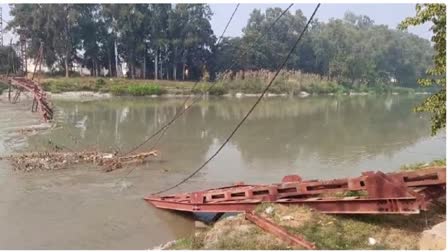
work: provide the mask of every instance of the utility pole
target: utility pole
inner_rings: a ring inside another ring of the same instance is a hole
[[[0,46],[3,46],[4,45],[3,40],[3,24],[2,11],[2,7],[0,7]]]

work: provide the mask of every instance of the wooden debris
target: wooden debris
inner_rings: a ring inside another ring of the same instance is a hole
[[[151,152],[146,152],[133,155],[125,156],[123,157],[113,158],[110,160],[106,160],[104,172],[110,172],[114,170],[119,169],[123,167],[123,163],[127,164],[132,163],[138,162],[142,163],[148,158],[152,156],[156,157],[158,156],[157,151],[149,151]]]
[[[85,163],[89,163],[106,167],[105,172],[109,172],[123,167],[123,164],[129,164],[135,162],[143,162],[150,157],[157,157],[157,151],[147,152],[129,156],[117,157],[117,153],[106,153],[93,151],[75,152],[56,152],[37,152],[23,153],[0,158],[8,160],[11,162],[15,170],[25,171],[28,172],[34,170],[55,170],[64,169],[76,164]]]

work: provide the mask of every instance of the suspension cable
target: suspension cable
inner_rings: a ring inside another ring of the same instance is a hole
[[[220,43],[223,38],[223,37],[229,26],[231,21],[233,18],[236,12],[240,5],[239,3],[238,3],[235,8],[232,14],[223,31],[221,35],[216,44],[217,46]]]
[[[156,136],[161,134],[154,144],[151,148],[152,151],[155,147],[160,141],[164,134],[173,123],[181,116],[187,111],[197,102],[201,99],[201,97],[196,97],[189,106],[185,106],[190,97],[187,97],[183,103],[180,111],[176,112],[173,118],[155,132],[141,143],[122,155],[127,155],[137,150]],[[277,22],[294,4],[290,4],[271,24],[265,31],[248,47],[252,47],[260,41],[274,26]],[[232,64],[223,72],[233,68],[237,62],[236,60],[232,60]],[[214,81],[206,90],[207,92],[218,82]],[[241,59],[245,54],[246,55],[249,50],[245,50],[240,56]],[[191,89],[192,91],[196,87],[199,82],[198,80]],[[222,33],[221,37],[224,37]],[[225,28],[224,32],[226,31]],[[235,10],[234,13],[235,15]],[[233,14],[232,17],[233,19]]]
[[[123,154],[120,156],[125,156],[137,150],[141,147],[160,133],[165,129],[170,122],[176,120],[179,113],[180,112],[176,112],[176,113],[171,121],[167,124],[160,128],[155,133],[148,137],[146,139],[136,146]],[[235,15],[235,14],[241,4],[238,3],[235,8],[226,25],[221,35],[218,40],[218,42],[216,46],[222,41],[223,37]],[[185,107],[186,104],[190,98],[191,97],[187,97],[184,101],[181,107]],[[191,89],[191,91],[195,89],[199,82],[199,80],[194,83],[194,84]]]
[[[234,135],[237,131],[247,119],[262,99],[272,85],[274,81],[282,69],[286,64],[288,60],[296,48],[298,44],[307,30],[309,26],[320,6],[320,2],[315,8],[315,9],[307,23],[284,60],[279,66],[275,74],[269,83],[265,88],[262,93],[247,113],[243,118],[236,126],[231,133],[213,155],[208,159],[192,173],[188,176],[176,184],[172,186],[157,192],[155,194],[163,193],[175,188],[184,183],[191,178],[207,165],[212,159],[216,157],[219,153],[230,140]]]
[[[266,31],[260,36],[251,44],[244,49],[246,49],[243,54],[240,55],[239,59],[241,59],[245,56],[248,51],[249,53],[249,49],[258,43],[260,39],[264,37],[264,35],[268,33],[276,23],[294,4],[290,4],[271,24]],[[150,149],[150,150],[154,150],[159,143],[166,132],[169,128],[169,126],[168,126],[161,132],[158,138],[155,142]],[[225,72],[232,69],[236,64],[238,62],[235,58],[234,60],[233,58],[232,63],[229,67],[228,66],[224,72]],[[207,93],[217,82],[216,81],[210,85],[206,90]],[[192,105],[199,101],[201,97],[197,97],[194,101],[193,99]],[[185,107],[185,104],[183,104],[183,107]]]
[[[189,106],[185,106],[190,97],[187,97],[183,103],[180,111],[176,112],[174,116],[168,123],[163,126],[152,135],[140,144],[123,155],[127,155],[138,149],[156,136],[159,135],[159,136],[152,146],[151,145],[150,151],[153,151],[159,143],[166,132],[173,123],[186,112],[196,103],[201,99],[201,97],[196,97]],[[260,41],[267,33],[267,32],[271,30],[277,22],[294,4],[290,4],[271,24],[266,31],[253,42],[248,48],[252,47]],[[237,62],[237,60],[232,60],[232,64],[225,70],[231,69]],[[125,178],[131,174],[135,170],[134,166],[126,175],[122,177]],[[210,90],[217,82],[213,82],[206,91],[206,92]],[[242,58],[249,51],[247,50],[239,56]],[[191,90],[193,90],[199,81],[197,81],[193,86]],[[220,38],[222,38],[226,30],[228,25],[227,25],[223,33]],[[232,16],[235,14],[235,10]]]

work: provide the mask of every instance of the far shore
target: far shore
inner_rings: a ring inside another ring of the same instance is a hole
[[[47,92],[50,98],[54,100],[94,100],[109,99],[119,97],[136,97],[132,95],[122,95],[118,96],[108,92],[107,93],[90,91],[69,91],[67,92],[55,93]],[[145,95],[139,97],[152,98],[157,98],[161,97],[166,98],[176,98],[197,97],[201,96],[208,97],[217,97],[240,98],[259,97],[262,93],[243,93],[239,92],[237,93],[220,95],[200,94],[170,94],[172,93],[157,95]],[[387,94],[379,94],[363,92],[350,92],[352,93],[338,94],[331,93],[325,94],[314,94],[304,93],[296,95],[292,95],[285,93],[278,94],[274,93],[267,93],[264,97],[292,97],[303,98],[319,96],[364,96],[383,95]],[[414,95],[426,95],[431,94],[428,92],[415,92]],[[390,93],[390,95],[399,95],[399,93]]]
[[[171,98],[194,97],[200,96],[209,97],[215,96],[241,98],[248,97],[259,97],[264,88],[264,82],[259,80],[229,81],[218,81],[214,83],[202,81],[197,83],[189,81],[150,80],[115,78],[75,77],[66,78],[58,77],[51,78],[41,78],[40,83],[51,99],[58,100],[88,100],[109,99],[115,97],[125,97],[129,96],[134,97],[138,96],[152,98],[160,97]],[[281,82],[273,86],[266,95],[266,97],[296,97],[303,98],[315,96],[349,96],[394,95],[404,94],[413,95],[426,95],[431,94],[430,90],[418,88],[409,88],[396,86],[358,87],[346,87],[340,84],[333,84],[329,86],[325,83],[313,82],[307,84],[300,82],[290,80]],[[0,92],[7,93],[7,86],[0,83]]]

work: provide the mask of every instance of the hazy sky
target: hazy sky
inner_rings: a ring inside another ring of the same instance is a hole
[[[322,4],[316,16],[316,18],[322,21],[326,21],[331,18],[341,18],[346,11],[351,11],[357,14],[367,15],[374,20],[376,24],[385,24],[392,28],[396,28],[400,21],[406,17],[415,15],[415,4]],[[228,36],[236,36],[241,35],[242,29],[246,24],[249,16],[253,9],[257,8],[264,10],[270,7],[278,7],[285,9],[290,4],[241,4],[226,34]],[[210,4],[214,14],[211,23],[217,37],[221,34],[227,22],[235,7],[235,4]],[[431,24],[427,24],[422,26],[410,29],[409,31],[418,35],[429,40],[432,34],[428,30]],[[301,9],[306,17],[310,16],[316,4],[295,4],[291,9],[294,13],[296,9]],[[3,17],[6,21],[10,20],[9,11],[9,6],[6,4],[0,4],[3,9]],[[11,39],[10,35],[6,34],[4,38],[5,43]]]
[[[400,22],[406,17],[415,15],[415,4],[322,4],[319,9],[315,17],[321,21],[327,21],[331,18],[342,18],[347,10],[359,15],[366,15],[375,21],[376,24],[384,24],[395,29]],[[264,10],[270,7],[278,7],[283,9],[287,8],[290,4],[241,4],[235,15],[234,20],[229,27],[227,34],[231,36],[237,36],[242,34],[241,30],[246,24],[252,10],[256,8]],[[215,33],[218,37],[222,32],[236,5],[228,4],[210,4],[211,8],[214,13],[212,21],[212,27]],[[305,16],[309,18],[315,8],[316,4],[294,4],[290,11],[294,13],[296,9],[301,9]],[[430,39],[432,34],[429,30],[430,25],[427,24],[408,30],[424,38]]]

